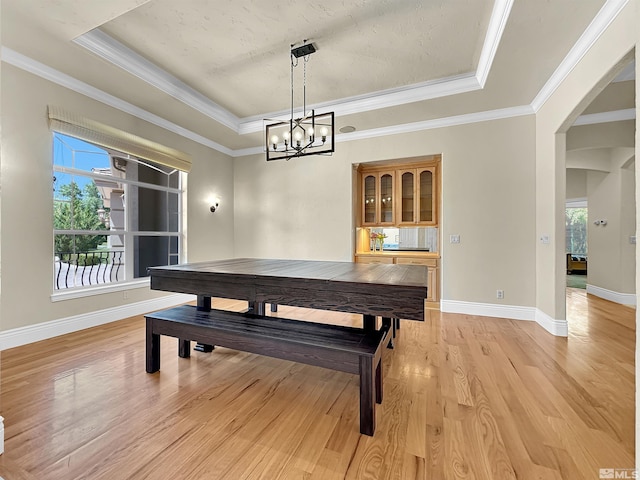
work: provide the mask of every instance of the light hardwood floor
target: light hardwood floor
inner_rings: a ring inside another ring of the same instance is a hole
[[[161,371],[151,375],[145,373],[144,318],[137,317],[1,352],[1,411],[6,420],[5,454],[0,457],[0,475],[7,480],[136,479],[461,479],[598,479],[600,468],[631,468],[634,464],[635,310],[589,296],[580,290],[568,289],[569,338],[554,337],[532,322],[448,314],[428,309],[425,323],[403,321],[396,349],[384,352],[384,400],[377,410],[377,429],[374,437],[359,435],[357,376],[219,348],[212,355],[194,352],[190,359],[177,358],[177,340],[163,337]],[[350,315],[280,307],[281,316],[347,324],[361,320]],[[243,307],[237,302],[213,301],[216,308]]]

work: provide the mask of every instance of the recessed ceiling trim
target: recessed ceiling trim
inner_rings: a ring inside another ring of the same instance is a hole
[[[309,107],[321,109],[326,106],[331,106],[337,116],[390,107],[482,89],[487,78],[514,0],[496,0],[490,19],[477,70],[470,73],[421,83],[395,89],[379,91],[360,96],[339,99]],[[241,119],[124,45],[100,30],[95,29],[76,38],[74,42],[107,61],[115,65],[240,134],[252,133],[263,129],[263,118],[277,119],[286,112],[266,113]]]
[[[491,16],[480,57],[476,73],[476,77],[481,88],[484,88],[488,75],[504,30],[513,4],[513,0],[496,0]]]
[[[428,120],[372,129],[345,134],[337,135],[336,142],[358,140],[368,138],[406,133],[467,124],[503,119],[534,114],[533,109],[528,105],[472,113]]]
[[[6,47],[2,47],[1,54],[2,61],[66,88],[141,119],[196,142],[228,155],[232,155],[233,150],[147,111],[85,83],[79,80],[21,54]]]
[[[580,115],[573,124],[573,126],[590,125],[595,124],[608,123],[620,121],[632,120],[636,118],[636,111],[635,107],[630,109],[626,109],[614,111]]]
[[[537,95],[532,102],[536,114],[578,63],[627,4],[629,0],[608,0],[596,15],[592,21]]]
[[[352,132],[353,133],[338,134],[335,138],[336,142],[342,142],[366,139],[391,135],[409,133],[433,129],[508,118],[535,114],[530,104],[521,106],[472,113],[417,122]],[[234,150],[232,157],[238,157],[264,153],[264,147],[253,147],[249,148]]]
[[[239,120],[236,116],[180,80],[154,64],[99,29],[95,29],[74,39],[75,43],[155,87],[203,114],[219,122],[232,130],[237,131]]]
[[[320,111],[324,108],[331,108],[337,116],[342,116],[395,106],[477,90],[481,88],[473,73],[436,80],[359,96],[345,98],[335,101],[320,103],[308,106],[306,108]],[[276,120],[285,120],[289,118],[291,111],[279,111],[241,119],[238,128],[238,134],[246,134],[261,131],[264,127],[264,118]]]

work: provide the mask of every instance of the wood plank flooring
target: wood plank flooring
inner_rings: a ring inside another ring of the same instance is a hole
[[[582,290],[568,289],[569,338],[554,337],[534,323],[427,311],[425,323],[403,321],[395,349],[384,352],[384,401],[377,409],[377,428],[374,438],[358,434],[358,376],[220,348],[209,354],[193,352],[191,359],[177,358],[177,340],[163,337],[161,372],[145,374],[144,319],[137,317],[1,352],[1,411],[5,419],[5,454],[0,457],[0,475],[7,480],[138,479],[488,479],[598,479],[600,468],[630,468],[634,466],[635,310],[587,295]],[[361,319],[346,314],[282,307],[279,316],[359,326]],[[242,309],[243,303],[215,299],[215,308]]]

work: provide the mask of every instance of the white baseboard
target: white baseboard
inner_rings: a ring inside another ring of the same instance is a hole
[[[535,321],[544,328],[555,336],[568,337],[568,323],[566,319],[555,319],[551,317],[542,311],[536,308],[536,314]]]
[[[441,311],[451,313],[456,313],[503,318],[532,321],[535,320],[535,307],[526,307],[506,305],[469,302],[464,301],[444,300],[441,299],[440,303],[441,307]]]
[[[558,336],[568,336],[568,325],[566,320],[557,320],[550,317],[535,307],[527,307],[507,305],[478,303],[461,301],[445,300],[440,300],[441,312],[504,318],[515,320],[535,321],[552,334]]]
[[[587,284],[586,289],[587,294],[591,294],[610,301],[621,304],[626,305],[631,305],[635,306],[637,303],[636,294],[622,293],[617,292],[609,290],[599,287],[593,285]]]
[[[196,300],[194,295],[178,294],[172,294],[166,296],[88,313],[27,326],[0,332],[0,351],[55,337],[61,335],[100,325],[157,310]]]

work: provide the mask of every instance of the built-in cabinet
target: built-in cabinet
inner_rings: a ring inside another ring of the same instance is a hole
[[[360,226],[436,226],[438,222],[438,190],[437,186],[438,162],[434,161],[420,163],[402,164],[395,166],[361,166],[359,172],[361,186],[360,207]]]
[[[362,223],[365,225],[378,226],[389,226],[395,224],[395,210],[394,206],[396,194],[395,191],[395,171],[375,171],[366,173],[361,176],[362,182],[362,190],[363,194],[361,204]]]
[[[439,302],[439,258],[431,253],[431,257],[421,256],[414,254],[408,255],[399,253],[385,252],[380,252],[376,253],[356,253],[356,263],[393,264],[405,264],[424,265],[428,267],[427,302],[434,303]]]
[[[397,223],[399,226],[424,225],[437,225],[437,205],[436,201],[437,197],[435,177],[436,179],[436,166],[425,167],[397,170],[397,192],[398,219]]]
[[[358,194],[358,229],[356,243],[355,262],[362,263],[410,264],[424,265],[428,267],[428,295],[427,302],[437,307],[439,300],[439,276],[440,256],[438,251],[393,251],[373,252],[370,248],[369,233],[373,227],[397,228],[422,227],[438,227],[439,189],[439,178],[440,156],[432,156],[424,158],[416,158],[405,161],[385,162],[374,164],[361,164],[358,168],[359,189]]]

